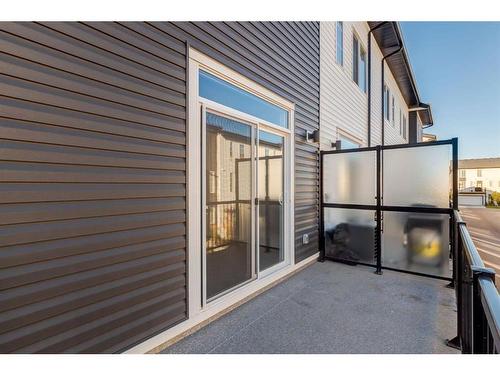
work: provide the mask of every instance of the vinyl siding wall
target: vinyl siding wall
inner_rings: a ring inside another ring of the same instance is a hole
[[[365,51],[368,53],[368,37],[369,28],[367,22],[344,22],[344,62],[343,67],[336,63],[336,22],[321,22],[321,140],[321,148],[325,150],[331,149],[331,143],[337,141],[339,134],[343,133],[358,141],[364,146],[368,145],[367,115],[368,107],[368,95],[352,80],[353,54],[353,34],[356,34]],[[381,120],[382,114],[381,67],[382,53],[375,40],[372,38],[372,67],[371,78],[372,82],[371,105],[371,146],[382,143]],[[408,143],[399,132],[399,107],[406,111],[408,127],[408,109],[394,78],[386,64],[385,79],[391,91],[396,97],[396,123],[394,127],[386,122],[385,131],[385,144]]]
[[[391,107],[392,105],[392,98],[394,95],[395,101],[394,121],[389,122],[385,120],[385,145],[408,143],[408,107],[387,64],[385,62],[385,81],[390,90],[391,96]],[[402,113],[406,115],[407,121],[406,128],[407,126],[406,139],[403,138],[403,133],[400,129],[400,119],[399,112],[401,108]],[[380,92],[380,85],[381,75],[380,62],[383,56],[380,52],[377,57],[378,65],[378,72],[377,80],[374,87]],[[381,103],[378,108],[380,113]],[[372,45],[377,43],[372,41]],[[377,46],[378,53],[380,51]]]
[[[423,133],[423,125],[419,115],[416,116],[417,120],[417,142],[421,142],[422,141]]]
[[[297,262],[318,250],[318,173],[317,146],[304,142],[304,131],[319,128],[319,23],[89,23],[0,23],[0,144],[0,352],[119,352],[185,319],[187,315],[186,256],[186,102],[186,48],[189,44],[295,103],[296,151],[295,224]],[[301,245],[300,238],[304,232],[311,236],[310,245]]]

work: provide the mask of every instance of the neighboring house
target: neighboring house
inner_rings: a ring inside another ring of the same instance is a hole
[[[422,127],[433,123],[429,106],[421,103],[397,22],[342,23],[296,22],[54,23],[0,23],[1,55],[0,137],[2,144],[0,251],[0,352],[111,352],[155,350],[317,259],[319,243],[319,144],[308,140],[308,134],[320,134],[321,148],[328,149],[336,140],[349,147],[421,141]],[[371,86],[368,82],[368,62],[372,63]],[[342,53],[335,47],[342,32]]]
[[[467,159],[459,160],[458,173],[459,177],[458,186],[460,192],[470,192],[474,191],[479,192],[486,192],[486,199],[489,203],[491,193],[495,191],[500,192],[500,158],[482,158],[480,159]]]
[[[384,144],[414,143],[422,141],[422,129],[433,124],[430,106],[421,102],[414,77],[405,48],[403,38],[398,23],[394,22],[321,22],[321,81],[321,103],[320,114],[321,148],[326,150],[335,148],[335,142],[341,140],[341,148],[369,146]]]

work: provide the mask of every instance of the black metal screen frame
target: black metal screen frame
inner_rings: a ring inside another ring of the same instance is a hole
[[[447,277],[423,273],[402,269],[389,267],[382,265],[382,223],[384,211],[401,212],[427,213],[434,214],[448,214],[450,218],[450,226],[449,237],[451,250],[455,248],[454,221],[454,210],[458,210],[458,138],[453,138],[448,140],[444,140],[411,144],[382,145],[352,149],[345,149],[326,151],[320,151],[320,255],[319,260],[322,261],[328,260],[342,262],[344,260],[326,255],[325,242],[324,219],[324,208],[336,208],[366,210],[376,211],[375,219],[376,223],[375,232],[375,242],[374,255],[376,264],[372,264],[363,262],[349,261],[349,263],[376,267],[376,274],[382,274],[382,270],[384,269],[423,276],[450,281],[453,286],[453,281],[455,273],[455,263],[453,260],[453,277]],[[449,208],[404,206],[389,206],[383,205],[383,153],[385,150],[398,149],[405,149],[421,147],[439,146],[440,145],[451,145],[452,149],[452,200]],[[324,164],[324,155],[345,153],[366,152],[369,151],[376,151],[376,202],[372,205],[337,203],[325,203],[323,189],[324,178],[323,174]]]

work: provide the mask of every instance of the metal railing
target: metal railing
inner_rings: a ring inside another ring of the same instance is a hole
[[[232,201],[208,202],[206,206],[207,223],[206,232],[206,247],[208,251],[229,245],[236,242],[245,243],[249,241],[251,220],[251,200],[235,200]],[[278,241],[278,235],[271,231],[267,231],[275,223],[280,223],[282,205],[279,200],[266,199],[258,200],[259,206],[259,215],[264,221],[266,230],[259,233],[261,246],[268,247],[272,243]]]
[[[454,283],[457,301],[457,337],[448,341],[448,345],[460,349],[465,354],[498,354],[500,350],[500,296],[495,286],[495,272],[491,268],[486,268],[471,238],[467,228],[458,211],[454,211],[453,230],[455,238],[454,245]]]

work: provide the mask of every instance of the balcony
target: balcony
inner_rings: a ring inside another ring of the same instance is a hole
[[[373,268],[360,265],[354,266],[332,262],[312,264],[283,282],[166,349],[164,353],[381,353],[461,353],[457,350],[449,347],[444,342],[456,334],[456,316],[455,291],[446,287],[446,281],[385,270],[382,276],[375,274]]]
[[[320,234],[320,259],[337,261],[312,264],[285,281],[168,348],[163,353],[377,353],[498,353],[500,349],[500,297],[495,287],[495,271],[485,267],[458,211],[457,139],[413,145],[395,145],[321,152]],[[417,180],[414,171],[419,171]]]

